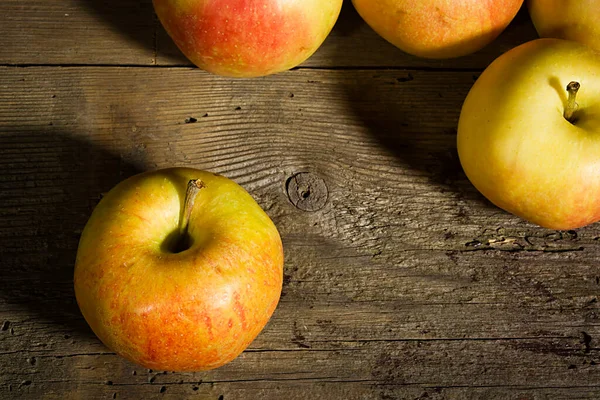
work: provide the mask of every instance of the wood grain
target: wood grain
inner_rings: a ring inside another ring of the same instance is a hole
[[[156,25],[151,1],[81,0],[55,0],[51,1],[39,0],[30,1],[10,0],[3,0],[0,6],[0,24],[2,31],[0,38],[0,64],[135,64],[152,65],[155,61],[154,45],[155,39],[153,35]]]
[[[162,27],[154,14],[151,0],[28,0],[4,0],[0,6],[0,24],[3,33],[0,37],[0,65],[64,64],[93,65],[137,65],[190,66],[189,62],[179,51]],[[340,17],[330,36],[316,53],[301,66],[309,68],[377,68],[400,67],[405,68],[483,69],[495,58],[510,48],[537,37],[525,8],[519,14],[501,37],[476,54],[451,60],[425,60],[404,53],[381,38],[361,19],[352,6],[350,1],[346,0]]]
[[[600,397],[598,294],[600,286],[598,225],[570,232],[555,232],[535,227],[490,205],[475,191],[462,172],[456,155],[455,132],[461,104],[477,74],[470,71],[302,69],[255,80],[223,79],[192,68],[78,67],[0,67],[0,100],[0,398],[63,399],[148,398],[265,399],[345,398],[350,399],[592,399]],[[116,356],[95,339],[79,313],[72,294],[72,269],[79,234],[100,196],[125,177],[140,171],[177,165],[197,167],[224,174],[243,185],[275,221],[283,237],[286,256],[284,289],[280,305],[266,329],[242,356],[219,370],[190,374],[143,370]],[[313,213],[295,207],[285,190],[290,179],[303,171],[323,180],[328,200]]]

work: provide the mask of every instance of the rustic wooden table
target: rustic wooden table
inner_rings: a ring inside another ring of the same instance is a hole
[[[337,26],[320,50],[300,68],[270,77],[248,80],[220,78],[195,69],[182,57],[157,22],[149,0],[1,0],[0,5],[0,393],[2,399],[443,399],[600,399],[600,327],[597,297],[600,286],[600,230],[598,225],[563,233],[535,227],[490,205],[468,182],[457,159],[455,137],[461,104],[473,82],[490,61],[508,49],[537,36],[524,9],[498,40],[475,55],[453,60],[431,61],[408,56],[384,41],[362,22],[347,0]],[[124,361],[102,345],[87,327],[74,300],[72,285],[73,265],[80,232],[102,193],[135,172],[171,166],[192,166],[224,174],[247,188],[277,224],[285,244],[285,280],[281,301],[270,323],[245,353],[233,362],[217,370],[200,373],[150,371]],[[315,183],[308,199],[291,202],[288,193],[298,172]]]

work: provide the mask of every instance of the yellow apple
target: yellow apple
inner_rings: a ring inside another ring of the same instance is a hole
[[[105,196],[94,210],[82,234],[77,254],[74,278],[76,298],[83,315],[94,332],[106,346],[134,363],[156,370],[195,371],[216,368],[234,359],[252,342],[265,326],[275,309],[280,297],[283,275],[283,254],[281,240],[275,225],[249,194],[241,187],[227,178],[203,171],[183,168],[174,168],[140,174],[121,182]]]
[[[598,221],[600,215],[600,54],[579,43],[556,39],[537,39],[514,48],[497,58],[480,76],[468,94],[460,113],[457,142],[460,161],[468,178],[482,194],[499,207],[541,226],[554,229],[573,229]]]
[[[600,51],[600,0],[528,0],[528,6],[529,12],[535,27],[540,36],[545,37],[557,38],[577,41],[590,46]]]
[[[479,50],[494,40],[511,22],[522,5],[524,0],[356,0],[352,0],[356,9],[363,19],[382,37],[402,50],[410,54],[426,58],[449,58],[463,56]]]

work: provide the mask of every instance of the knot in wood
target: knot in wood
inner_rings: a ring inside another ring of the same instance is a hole
[[[294,175],[288,180],[286,188],[289,199],[294,206],[303,211],[312,212],[322,209],[326,203],[328,198],[328,189],[323,179],[312,173],[308,172],[302,172]]]

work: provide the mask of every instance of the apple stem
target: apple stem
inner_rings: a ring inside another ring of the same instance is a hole
[[[200,190],[206,186],[201,180],[197,179],[193,179],[188,182],[185,198],[183,212],[182,216],[180,220],[179,228],[180,238],[184,238],[187,236],[187,232],[190,218],[196,197]]]
[[[575,121],[574,114],[578,107],[578,105],[576,102],[576,98],[578,91],[580,88],[580,84],[575,81],[571,81],[567,86],[567,90],[569,95],[567,100],[567,104],[566,108],[564,112],[564,118],[568,121],[572,123]]]

